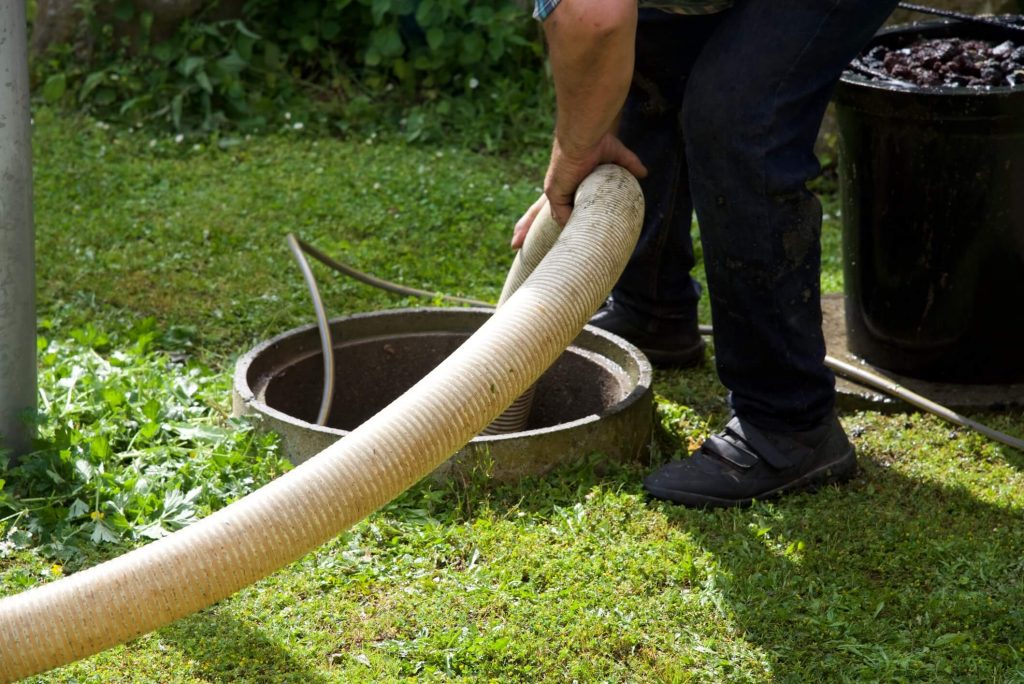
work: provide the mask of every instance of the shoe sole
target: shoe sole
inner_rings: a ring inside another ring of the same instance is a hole
[[[856,451],[852,448],[835,461],[817,468],[792,481],[754,497],[742,499],[726,499],[682,491],[644,487],[650,495],[656,498],[692,508],[721,508],[750,506],[754,501],[762,501],[776,498],[794,491],[813,491],[821,487],[847,481],[857,473]]]

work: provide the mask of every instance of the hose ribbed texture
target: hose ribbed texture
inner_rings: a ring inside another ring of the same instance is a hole
[[[643,212],[642,195],[634,178],[620,167],[601,166],[581,184],[572,218],[551,253],[510,299],[461,348],[401,397],[347,436],[297,468],[246,497],[179,532],[90,569],[0,601],[0,681],[11,681],[67,663],[139,636],[203,608],[268,575],[341,533],[427,475],[495,418],[552,364],[603,300],[622,271],[636,241]]]
[[[497,306],[501,307],[527,279],[554,245],[562,230],[551,214],[549,204],[545,203],[534,222],[514,260],[506,279]],[[480,433],[483,435],[506,434],[523,431],[527,426],[534,399],[536,385],[532,385],[521,395],[497,418]]]

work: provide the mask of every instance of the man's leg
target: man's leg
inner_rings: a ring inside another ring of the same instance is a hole
[[[820,303],[820,204],[804,184],[820,171],[812,150],[821,118],[841,70],[882,24],[896,0],[738,0],[705,44],[688,82],[683,120],[690,171],[690,186],[700,226],[715,332],[717,371],[730,392],[736,417],[725,432],[711,439],[690,459],[664,467],[644,483],[657,496],[697,505],[741,503],[849,474],[856,467],[853,450],[834,417],[834,377],[825,366]]]
[[[636,248],[609,301],[590,323],[626,337],[644,350],[655,364],[688,366],[703,359],[703,343],[697,332],[697,303],[701,288],[689,275],[695,262],[690,232],[693,207],[688,187],[687,170],[679,113],[689,71],[700,52],[700,48],[720,20],[717,16],[685,17],[652,10],[641,10],[638,24],[635,74],[620,122],[619,135],[623,142],[639,156],[650,172],[641,182],[646,204],[644,224]]]

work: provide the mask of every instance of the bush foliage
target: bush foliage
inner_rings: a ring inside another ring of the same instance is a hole
[[[181,133],[266,129],[304,121],[304,125],[339,132],[376,130],[380,126],[400,127],[409,139],[431,138],[460,127],[480,139],[481,146],[492,148],[509,128],[530,129],[546,118],[536,114],[550,103],[539,30],[526,8],[514,0],[301,0],[289,3],[249,0],[238,18],[212,21],[209,10],[184,21],[170,38],[157,42],[152,39],[153,15],[136,11],[131,1],[117,4],[112,14],[100,13],[84,4],[88,51],[80,45],[55,45],[33,65],[38,94],[47,102],[69,105],[105,120],[167,127]]]

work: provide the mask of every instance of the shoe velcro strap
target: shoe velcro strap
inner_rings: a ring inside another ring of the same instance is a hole
[[[711,435],[704,443],[702,447],[706,451],[733,466],[742,470],[748,470],[758,463],[758,455],[749,450],[744,444],[728,435]]]
[[[756,427],[738,417],[733,417],[726,426],[725,433],[741,441],[747,445],[760,457],[773,467],[779,470],[783,470],[794,466],[793,461],[777,447]]]

